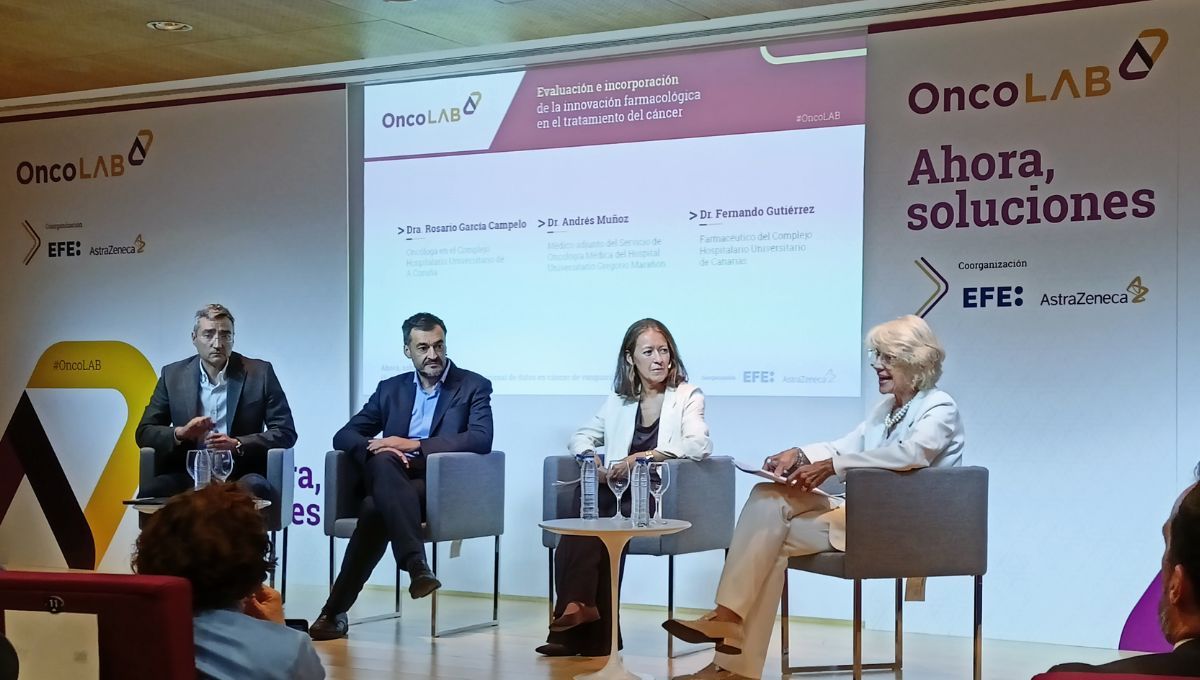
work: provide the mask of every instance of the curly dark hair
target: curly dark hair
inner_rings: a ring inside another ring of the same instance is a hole
[[[192,585],[193,610],[198,611],[230,607],[255,591],[274,567],[274,561],[269,559],[270,545],[264,519],[255,507],[252,496],[234,484],[211,484],[199,491],[189,491],[173,497],[157,512],[150,516],[136,542],[132,562],[133,570],[138,574],[166,575],[186,578]]]

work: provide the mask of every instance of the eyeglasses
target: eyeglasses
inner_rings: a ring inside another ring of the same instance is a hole
[[[211,329],[198,333],[199,337],[205,342],[211,344],[218,336],[222,341],[227,343],[233,341],[234,333],[231,331],[222,331],[218,332],[212,329]]]
[[[896,361],[896,357],[890,354],[882,353],[875,349],[869,349],[867,352],[868,364],[875,368],[889,368],[895,365]]]

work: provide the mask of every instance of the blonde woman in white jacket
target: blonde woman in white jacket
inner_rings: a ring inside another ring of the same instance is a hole
[[[716,607],[698,620],[670,619],[663,626],[675,636],[690,642],[714,642],[717,650],[713,663],[700,671],[675,680],[739,680],[760,679],[782,590],[785,566],[789,557],[845,549],[845,500],[812,491],[832,475],[844,479],[847,469],[859,468],[899,470],[960,465],[965,436],[956,403],[950,395],[936,388],[946,352],[924,319],[910,315],[872,327],[867,336],[871,366],[877,375],[879,392],[885,396],[862,423],[840,439],[790,448],[766,459],[763,468],[787,478],[787,484],[767,483],[756,485],[739,518],[716,595]]]
[[[673,458],[704,459],[713,452],[704,415],[704,393],[686,382],[687,374],[672,334],[660,321],[644,318],[632,324],[626,332],[618,356],[614,382],[614,393],[608,396],[599,411],[571,437],[568,447],[572,454],[594,454],[601,446],[606,450],[607,473],[626,474],[630,463],[639,457],[661,461]],[[611,611],[609,562],[604,546],[597,538],[564,536],[555,555],[557,602],[546,645],[536,648],[539,653],[550,656],[604,656],[610,652]],[[598,498],[601,516],[615,515],[616,501],[611,493],[599,493]],[[623,511],[628,517],[631,495],[623,497]],[[579,509],[579,492],[575,493],[575,511]]]

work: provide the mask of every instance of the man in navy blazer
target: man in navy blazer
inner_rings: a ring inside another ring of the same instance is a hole
[[[142,497],[170,496],[190,488],[193,481],[185,469],[186,451],[193,448],[234,451],[234,468],[230,477],[257,497],[278,502],[280,489],[274,489],[266,479],[268,449],[289,448],[295,444],[297,435],[287,398],[270,363],[233,353],[234,317],[224,305],[210,304],[196,312],[192,336],[198,355],[165,366],[135,433],[137,444],[166,454],[164,468],[139,491]]]
[[[1200,677],[1200,485],[1194,483],[1178,499],[1163,529],[1165,547],[1162,561],[1163,593],[1159,606],[1160,624],[1167,641],[1174,645],[1173,652],[1135,656],[1096,666],[1083,663],[1066,663],[1051,668],[1049,672],[1083,672],[1093,674],[1133,674],[1153,676]]]
[[[420,312],[402,323],[405,356],[411,360],[415,370],[382,381],[364,406],[334,437],[333,448],[347,452],[359,468],[364,490],[356,528],[345,553],[342,566],[325,606],[309,631],[315,641],[345,637],[348,630],[347,613],[390,542],[397,565],[410,573],[410,596],[422,598],[442,586],[427,564],[421,530],[426,457],[444,451],[467,451],[487,455],[491,450],[493,435],[490,380],[452,364],[446,355],[445,325],[437,316]]]

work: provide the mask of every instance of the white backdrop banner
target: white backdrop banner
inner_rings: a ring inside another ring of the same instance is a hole
[[[1161,553],[1161,525],[1198,454],[1177,446],[1177,399],[1195,390],[1177,380],[1177,330],[1195,316],[1177,282],[1181,225],[1196,229],[1196,202],[1180,213],[1180,167],[1196,167],[1196,146],[1180,148],[1180,137],[1195,126],[1194,71],[1200,12],[1196,2],[1157,1],[967,21],[937,26],[892,25],[873,32],[869,40],[865,326],[905,313],[922,313],[943,339],[949,356],[943,385],[959,400],[969,437],[963,463],[991,469],[989,574],[986,581],[985,632],[989,637],[1114,647],[1132,607],[1155,573]],[[968,633],[969,585],[965,579],[913,611],[907,622],[917,630]],[[873,616],[880,625],[891,615],[881,607]]]
[[[163,365],[196,353],[190,339],[194,312],[211,301],[227,305],[236,317],[236,351],[272,362],[290,402],[298,431],[296,506],[291,508],[293,553],[321,546],[319,475],[331,434],[343,424],[349,388],[345,104],[344,88],[166,103],[22,121],[0,121],[0,305],[5,321],[0,332],[6,358],[0,364],[0,422],[5,423],[5,444],[0,447],[0,564],[126,570],[137,529],[135,513],[120,504],[136,492],[138,451],[132,435]],[[312,563],[294,560],[289,576],[300,582],[323,583],[324,573]]]

